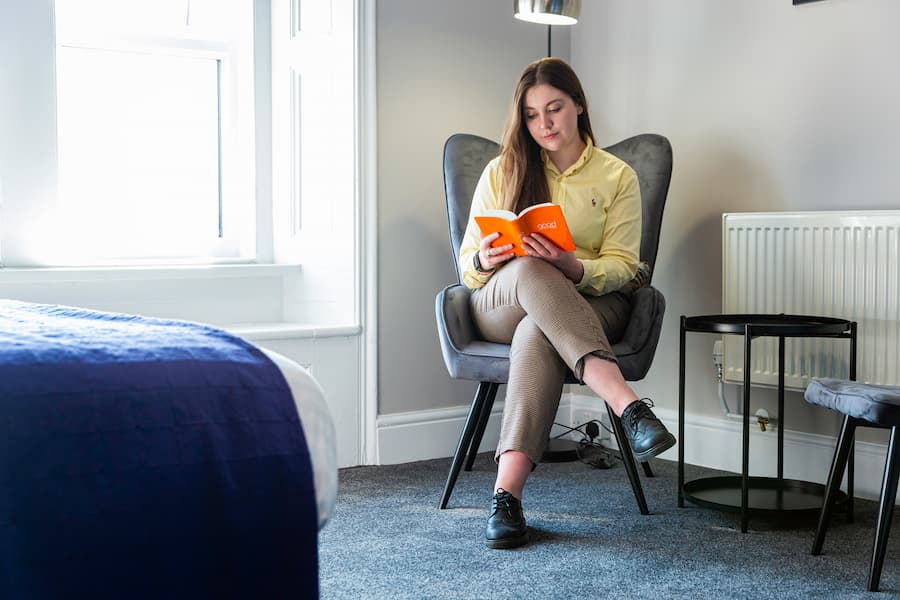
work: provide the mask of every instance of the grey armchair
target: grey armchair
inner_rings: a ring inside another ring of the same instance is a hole
[[[509,370],[509,346],[481,340],[472,320],[469,303],[470,290],[463,284],[456,260],[465,231],[475,186],[486,164],[499,153],[499,145],[492,141],[472,134],[455,134],[448,139],[444,148],[443,168],[451,250],[458,280],[438,293],[436,300],[436,318],[444,362],[451,378],[479,381],[451,466],[440,503],[441,510],[446,507],[464,461],[466,471],[470,470],[485,430],[499,385],[507,382]],[[628,163],[637,172],[642,196],[642,235],[640,259],[655,265],[663,214],[672,170],[672,150],[667,138],[654,134],[642,134],[622,141],[604,149]],[[633,293],[632,316],[622,339],[612,346],[626,381],[639,381],[650,369],[660,335],[665,307],[664,295],[649,284]],[[649,514],[633,455],[620,420],[607,405],[608,412],[628,476],[641,513]],[[577,383],[574,375],[570,373],[566,382]]]

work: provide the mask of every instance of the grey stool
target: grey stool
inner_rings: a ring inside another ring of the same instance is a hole
[[[845,415],[841,428],[832,464],[826,485],[825,495],[811,554],[820,555],[836,496],[853,447],[855,428],[861,426],[887,428],[891,430],[880,497],[880,502],[868,582],[868,591],[878,591],[898,486],[900,441],[897,430],[900,425],[900,387],[872,385],[837,379],[812,379],[808,385],[804,397],[807,402],[835,410]]]

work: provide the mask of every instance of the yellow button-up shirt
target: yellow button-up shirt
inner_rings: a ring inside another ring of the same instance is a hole
[[[576,285],[577,290],[590,295],[599,295],[619,289],[635,275],[639,262],[642,217],[639,184],[635,172],[627,163],[596,146],[587,138],[585,148],[579,159],[561,174],[546,153],[542,153],[550,194],[548,201],[561,206],[576,245],[575,256],[584,265],[584,275]],[[482,234],[473,217],[488,210],[502,208],[501,179],[499,157],[492,160],[483,171],[474,194],[467,227],[460,250],[459,263],[464,282],[470,289],[477,289],[485,285],[493,273],[479,273],[474,267],[473,258],[479,248]]]

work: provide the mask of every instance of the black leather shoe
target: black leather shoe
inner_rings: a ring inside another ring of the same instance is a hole
[[[621,416],[621,420],[633,452],[638,461],[645,462],[670,448],[676,443],[676,439],[665,427],[650,409],[646,398],[634,402],[626,407]]]
[[[491,504],[491,511],[485,531],[485,544],[488,548],[497,549],[507,549],[522,546],[527,542],[527,533],[526,522],[523,514],[521,502],[510,493],[500,488],[493,497]]]

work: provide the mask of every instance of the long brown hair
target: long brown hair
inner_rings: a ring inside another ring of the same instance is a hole
[[[566,93],[583,109],[578,117],[578,128],[582,139],[586,136],[594,142],[586,98],[581,84],[573,69],[566,63],[558,58],[548,57],[529,64],[521,74],[515,89],[502,137],[500,153],[500,164],[502,175],[503,208],[517,212],[531,205],[549,201],[549,190],[540,153],[541,148],[531,135],[523,121],[524,97],[528,90],[539,84],[547,84]]]

